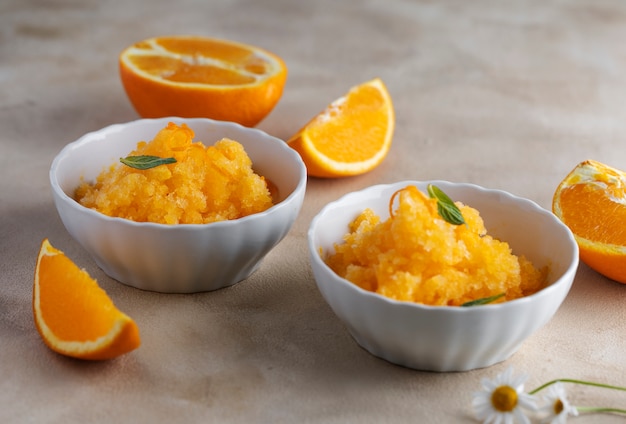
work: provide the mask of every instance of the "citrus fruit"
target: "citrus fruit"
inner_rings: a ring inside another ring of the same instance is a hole
[[[572,231],[579,247],[581,260],[591,268],[609,278],[622,283],[626,283],[626,173],[596,161],[588,160],[577,165],[559,185],[554,194],[552,207],[553,211]]]
[[[300,154],[307,167],[307,171],[310,176],[328,178],[358,175],[370,171],[380,164],[386,156],[391,146],[395,123],[394,109],[390,95],[381,79],[377,78],[351,88],[347,93],[333,102],[317,115],[292,137],[288,140],[288,144]]]
[[[139,331],[134,321],[115,307],[111,299],[85,271],[80,269],[61,251],[53,247],[48,240],[43,239],[37,261],[34,278],[33,297],[33,310],[36,327],[44,342],[54,351],[64,355],[82,359],[100,360],[113,358],[139,347],[140,343]]]
[[[263,49],[254,46],[223,40],[194,36],[165,36],[147,39],[133,44],[120,53],[119,66],[122,83],[127,94],[138,114],[144,118],[153,118],[176,116],[185,118],[200,117],[236,122],[246,126],[254,126],[264,118],[276,105],[282,94],[287,75],[287,68],[281,58]]]

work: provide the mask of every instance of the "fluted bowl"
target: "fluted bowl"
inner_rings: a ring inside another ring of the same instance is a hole
[[[325,206],[311,222],[308,233],[308,245],[314,278],[321,294],[358,344],[372,354],[393,363],[415,369],[433,371],[462,371],[485,367],[506,360],[520,348],[525,340],[541,329],[555,314],[570,290],[578,265],[578,249],[571,231],[551,213],[533,202],[502,191],[483,188],[476,185],[443,181],[404,181],[392,184],[372,186],[361,191],[351,193]],[[431,306],[411,302],[397,301],[363,289],[336,274],[324,262],[324,255],[334,252],[334,247],[348,231],[348,224],[366,208],[370,208],[385,221],[389,216],[388,203],[393,193],[409,185],[415,185],[426,194],[428,183],[436,185],[455,201],[460,201],[478,210],[483,218],[488,232],[496,238],[508,242],[514,254],[526,256],[537,267],[549,266],[548,285],[534,294],[508,302],[469,307]]]
[[[268,252],[286,236],[301,209],[306,187],[306,168],[298,154],[283,141],[257,129],[249,128],[233,123],[202,118],[186,119],[172,117],[160,119],[143,119],[121,124],[116,124],[88,134],[69,144],[54,158],[50,171],[50,178],[55,204],[61,219],[70,235],[88,252],[107,275],[125,284],[146,290],[171,293],[188,293],[213,290],[232,285],[245,279],[257,269]],[[237,219],[206,224],[185,224],[171,225],[143,222],[108,216],[80,205],[72,196],[81,179],[92,182],[101,171],[132,151],[140,140],[151,140],[168,122],[185,123],[196,133],[196,139],[208,144],[226,137],[241,143],[252,161],[254,170],[276,185],[278,197],[274,205],[265,211]]]

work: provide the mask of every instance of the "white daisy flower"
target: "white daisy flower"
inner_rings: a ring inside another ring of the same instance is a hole
[[[578,416],[578,410],[573,406],[568,401],[564,387],[561,382],[558,382],[548,388],[548,392],[542,397],[546,404],[539,410],[542,412],[547,414],[547,416],[543,418],[543,423],[557,424],[566,424],[568,416]]]
[[[524,392],[524,383],[529,376],[523,374],[513,378],[511,366],[497,376],[492,380],[484,378],[481,382],[484,390],[473,393],[472,403],[477,419],[486,424],[512,424],[516,422],[524,424],[529,424],[530,422],[524,411],[533,411],[537,410],[536,401],[534,397]]]

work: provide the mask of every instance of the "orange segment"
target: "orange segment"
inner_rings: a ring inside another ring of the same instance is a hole
[[[205,117],[220,120],[233,121],[248,126],[255,126],[273,109],[282,95],[287,75],[287,68],[281,58],[258,47],[222,40],[191,36],[172,36],[147,39],[130,46],[120,54],[119,63],[121,80],[128,96],[139,115],[145,118],[155,118],[171,116],[187,117]]]
[[[383,82],[377,78],[350,89],[348,93],[331,103],[326,109],[316,116],[288,141],[289,145],[300,153],[307,167],[308,175],[318,177],[338,177],[362,174],[373,169],[381,163],[390,149],[395,125],[395,117],[391,98]]]
[[[622,283],[626,283],[626,203],[626,173],[596,161],[588,160],[577,165],[558,186],[554,194],[552,207],[553,211],[573,232],[579,246],[581,260],[593,269],[605,276]]]
[[[53,247],[46,238],[42,243],[35,270],[33,294],[33,310],[36,327],[44,342],[54,351],[64,355],[82,359],[100,360],[113,358],[136,349],[140,344],[139,331],[134,321],[116,308],[111,299],[85,271],[80,269],[62,252]]]

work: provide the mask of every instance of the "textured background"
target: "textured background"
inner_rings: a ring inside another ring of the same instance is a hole
[[[528,389],[554,378],[568,377],[622,384],[626,381],[626,287],[606,279],[581,264],[570,295],[552,321],[532,337],[508,361],[486,369],[462,373],[437,374],[404,369],[375,358],[357,346],[318,293],[308,265],[305,235],[311,219],[323,205],[348,192],[371,185],[408,179],[447,179],[503,189],[535,201],[548,209],[557,183],[580,161],[592,158],[626,170],[626,3],[618,1],[419,1],[405,0],[335,1],[244,0],[192,1],[3,0],[0,11],[0,422],[416,422],[472,422],[470,399],[483,377],[493,377],[509,365],[530,375]],[[367,175],[339,180],[310,180],[303,210],[287,238],[268,256],[260,270],[245,282],[217,292],[189,295],[164,295],[131,289],[108,278],[64,229],[53,206],[48,179],[49,164],[62,147],[88,131],[138,118],[125,96],[117,72],[117,54],[128,45],[147,37],[168,34],[199,34],[255,44],[281,55],[290,69],[283,99],[258,127],[284,140],[349,87],[378,76],[386,82],[394,102],[397,120],[394,143],[385,163]],[[30,303],[33,269],[40,242],[45,236],[98,279],[119,307],[136,320],[142,332],[143,347],[129,355],[104,363],[85,363],[58,356],[44,346],[33,325]],[[626,406],[624,394],[589,388],[569,388],[573,405]],[[618,417],[591,415],[579,422],[623,422]]]

